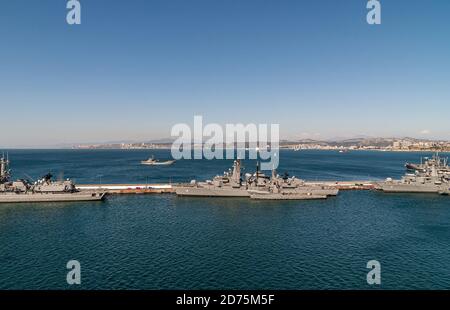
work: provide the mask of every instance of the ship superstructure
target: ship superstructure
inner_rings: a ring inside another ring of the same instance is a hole
[[[105,192],[91,191],[85,191],[81,192],[77,190],[75,185],[72,180],[68,179],[60,181],[52,181],[52,174],[47,174],[37,181],[33,182],[24,179],[20,179],[15,181],[10,181],[11,175],[9,165],[9,158],[3,155],[0,159],[0,203],[38,202],[57,202],[80,201],[92,201],[103,200],[105,196]]]
[[[447,159],[443,159],[437,154],[430,159],[427,158],[419,164],[405,164],[408,171],[400,180],[394,180],[389,178],[378,186],[385,192],[421,193],[436,193],[447,194],[450,190],[450,170],[447,163]]]
[[[176,187],[176,192],[178,196],[202,196],[211,197],[215,196],[224,197],[249,197],[253,199],[293,200],[296,199],[321,199],[330,196],[334,196],[338,194],[338,189],[330,186],[309,185],[302,180],[295,177],[290,177],[286,174],[281,178],[274,169],[271,176],[267,176],[259,170],[259,163],[257,162],[256,172],[252,174],[248,173],[242,179],[241,166],[241,162],[239,159],[234,161],[233,168],[223,174],[224,175],[214,177],[213,180],[202,182],[191,181],[191,184]]]

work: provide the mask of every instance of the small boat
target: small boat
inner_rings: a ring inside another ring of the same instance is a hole
[[[416,170],[419,171],[423,171],[423,168],[419,165],[411,163],[406,163],[405,166],[407,170],[416,171]]]
[[[141,161],[141,164],[146,165],[170,165],[174,163],[176,161],[174,160],[161,161],[155,160],[153,156],[148,159],[144,161]]]

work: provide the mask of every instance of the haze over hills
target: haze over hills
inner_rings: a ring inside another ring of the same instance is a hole
[[[405,151],[424,150],[450,151],[450,141],[421,139],[408,137],[402,138],[396,138],[392,137],[388,138],[378,137],[357,137],[331,141],[309,139],[287,140],[281,140],[279,144],[281,148],[304,149],[329,149],[378,150],[401,150]],[[165,148],[170,148],[174,139],[167,138],[165,139],[160,139],[144,142],[97,144],[86,144],[74,145],[73,148],[80,149],[142,149]],[[236,143],[222,145],[225,147],[236,147]],[[246,147],[250,147],[249,143],[245,141]],[[196,146],[201,145],[201,143],[194,142]],[[207,142],[206,138],[203,142]]]
[[[450,144],[449,140],[428,139],[408,137],[373,137],[360,135],[352,137],[337,137],[329,139],[314,139],[310,138],[298,139],[281,139],[279,143],[281,147],[286,147],[299,145],[303,145],[312,148],[315,146],[319,147],[364,148],[368,147],[383,148],[388,148],[394,146],[395,144],[408,146],[413,145],[421,145]],[[8,147],[0,146],[0,149],[71,149],[103,149],[134,148],[168,148],[175,140],[175,138],[168,137],[164,138],[141,141],[137,140],[117,140],[102,142],[74,143],[62,143],[47,145],[32,145]],[[204,138],[203,143],[209,139]],[[200,144],[198,141],[194,143]]]
[[[317,139],[318,140],[312,139],[286,140],[282,140],[282,143],[295,143],[312,144],[335,145],[360,145],[362,146],[367,145],[386,146],[392,144],[392,142],[399,140],[404,140],[413,142],[438,141],[444,141],[446,140],[431,139],[427,139],[407,137],[391,137],[387,138],[383,137],[376,137],[360,136],[362,137],[344,138],[336,138],[323,140]]]

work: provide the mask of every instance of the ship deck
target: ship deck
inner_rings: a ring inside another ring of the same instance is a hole
[[[82,184],[75,186],[82,191],[91,190],[99,191],[101,190],[106,191],[110,194],[152,194],[175,193],[175,188],[182,186],[190,186],[189,183],[144,184],[126,184],[122,183],[120,184]],[[341,190],[371,190],[376,188],[376,181],[315,181],[313,182],[305,182],[305,185],[329,186]]]

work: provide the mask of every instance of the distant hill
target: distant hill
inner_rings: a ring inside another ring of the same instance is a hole
[[[385,147],[392,146],[393,142],[398,140],[409,141],[413,143],[434,141],[432,140],[412,138],[411,137],[397,138],[364,137],[363,137],[354,137],[356,138],[351,138],[339,140],[322,140],[306,139],[291,141],[284,141],[280,144],[285,145],[306,144],[337,146],[341,146],[345,147],[356,146],[362,147],[366,146]]]
[[[437,142],[433,140],[419,139],[407,137],[403,138],[391,138],[369,137],[360,136],[362,137],[355,137],[338,140],[320,140],[310,139],[288,140],[281,140],[279,144],[282,147],[293,147],[299,144],[323,147],[330,147],[334,148],[338,147],[351,148],[381,148],[392,147],[394,142],[401,140],[403,144],[406,141],[413,143],[411,144],[422,142]],[[85,144],[73,145],[74,148],[97,148],[101,149],[116,148],[167,148],[176,140],[172,138],[163,138],[161,139],[150,140],[145,142],[132,141],[117,141],[105,143]],[[250,147],[249,142],[245,142],[245,147]]]

